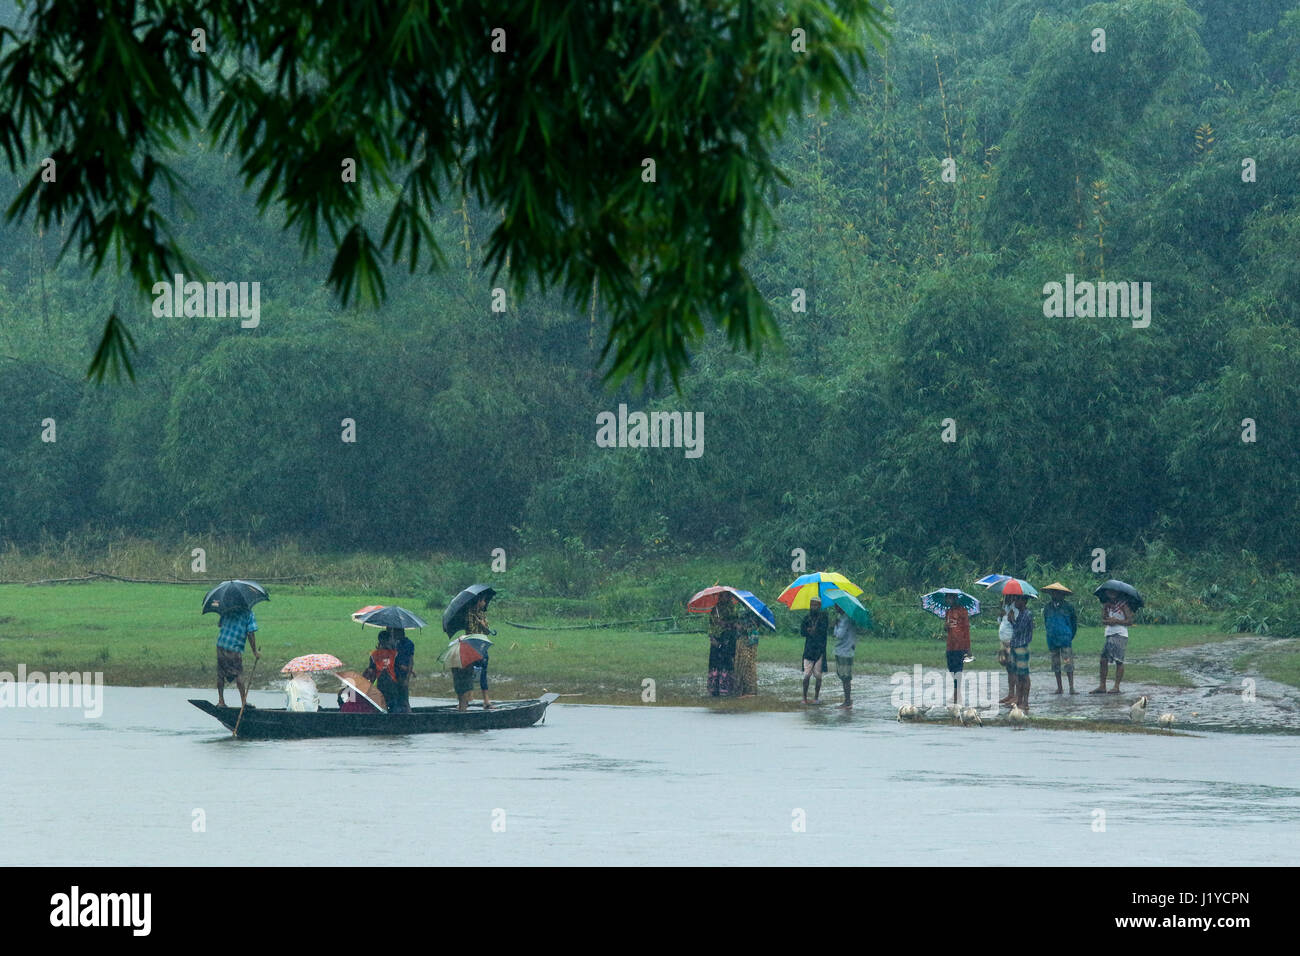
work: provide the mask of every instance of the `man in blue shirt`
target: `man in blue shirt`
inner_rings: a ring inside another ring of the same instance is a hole
[[[217,645],[217,681],[218,705],[225,708],[224,689],[227,681],[235,682],[241,697],[241,706],[247,706],[247,682],[243,680],[242,656],[246,640],[256,658],[260,660],[254,635],[258,627],[252,609],[245,607],[231,609],[220,615]]]
[[[1044,591],[1051,592],[1051,601],[1043,607],[1047,645],[1051,655],[1052,668],[1057,682],[1057,689],[1054,693],[1058,695],[1063,693],[1062,668],[1068,676],[1071,695],[1076,695],[1072,643],[1077,632],[1077,619],[1075,610],[1071,604],[1064,600],[1064,596],[1073,593],[1061,583],[1045,586]]]

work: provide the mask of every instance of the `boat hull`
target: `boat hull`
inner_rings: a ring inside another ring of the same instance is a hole
[[[410,714],[362,713],[342,713],[335,708],[313,712],[294,712],[283,709],[247,708],[239,720],[240,708],[220,707],[206,700],[189,699],[195,707],[215,718],[233,732],[238,721],[238,737],[246,739],[286,739],[450,733],[529,727],[542,719],[548,706],[559,695],[546,693],[541,699],[497,703],[490,711],[477,707],[459,713],[454,705],[413,708]]]

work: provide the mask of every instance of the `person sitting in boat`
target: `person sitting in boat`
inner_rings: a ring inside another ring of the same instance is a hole
[[[337,700],[340,712],[373,714],[379,712],[386,706],[386,701],[372,683],[355,672],[347,671],[337,674],[343,685],[339,692]]]
[[[299,672],[292,675],[291,679],[286,682],[286,709],[295,712],[315,712],[319,710],[319,692],[313,676],[307,672]]]

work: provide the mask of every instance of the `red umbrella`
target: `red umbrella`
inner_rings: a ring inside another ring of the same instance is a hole
[[[721,593],[729,593],[742,605],[748,609],[772,630],[776,629],[774,616],[768,607],[750,592],[727,586],[714,586],[701,590],[687,602],[687,611],[694,613],[707,613],[715,607]]]

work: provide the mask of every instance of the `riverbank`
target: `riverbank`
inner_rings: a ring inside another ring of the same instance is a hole
[[[707,639],[700,633],[671,633],[618,629],[578,629],[559,618],[530,622],[540,629],[513,628],[504,621],[528,614],[528,608],[495,604],[491,618],[498,633],[491,656],[492,692],[501,699],[534,697],[546,690],[561,693],[566,703],[708,705],[725,712],[788,711],[802,708],[799,666],[803,645],[795,630],[801,616],[778,607],[779,632],[765,636],[759,645],[760,695],[750,699],[706,698]],[[0,671],[97,671],[108,684],[131,686],[214,686],[216,617],[199,615],[203,587],[101,581],[50,587],[0,586]],[[376,634],[350,622],[350,613],[368,603],[402,603],[426,617],[432,626],[413,635],[417,648],[414,696],[451,697],[450,680],[434,661],[446,643],[437,626],[438,615],[411,597],[324,593],[310,587],[274,587],[271,601],[257,606],[261,660],[254,675],[255,688],[278,687],[280,666],[293,657],[314,651],[336,654],[349,668],[363,668]],[[1134,627],[1123,697],[1127,702],[1144,692],[1155,699],[1153,718],[1163,702],[1189,697],[1212,681],[1222,691],[1238,692],[1241,680],[1266,680],[1296,688],[1300,676],[1275,662],[1295,658],[1295,642],[1226,634],[1190,624]],[[916,667],[937,685],[944,665],[944,642],[935,638],[878,638],[868,632],[858,643],[854,687],[860,706],[887,707],[901,681],[918,682]],[[1056,697],[1047,653],[1036,640],[1031,659],[1033,715],[1108,723],[1121,718],[1114,700],[1089,699],[1086,692],[1096,686],[1102,629],[1083,627],[1075,640],[1077,697]],[[1005,677],[995,661],[997,642],[995,631],[973,631],[974,662],[967,667],[987,681]],[[826,676],[822,697],[827,705],[840,703],[841,683],[833,673]],[[1196,662],[1214,658],[1216,676],[1197,675]],[[684,615],[678,627],[697,624],[696,618]],[[1273,666],[1266,675],[1255,662]]]

